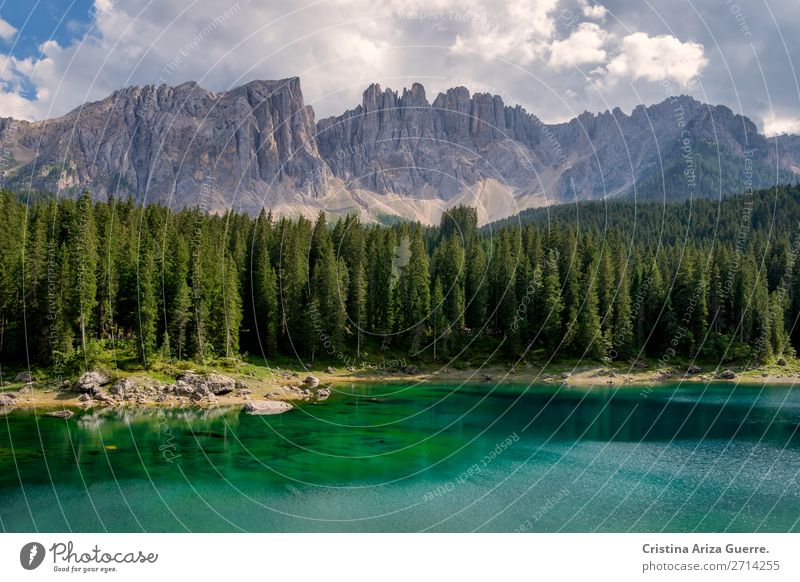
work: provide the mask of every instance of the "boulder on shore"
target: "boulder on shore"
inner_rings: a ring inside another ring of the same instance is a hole
[[[191,385],[186,382],[182,380],[178,380],[172,387],[172,392],[179,396],[188,396],[194,393],[194,389]]]
[[[692,364],[687,368],[686,373],[688,375],[694,375],[699,373],[702,372],[702,368],[696,365]]]
[[[136,385],[132,379],[128,378],[121,378],[114,383],[109,389],[109,393],[113,395],[123,397],[132,394],[136,389]]]
[[[292,409],[293,407],[290,403],[276,400],[254,400],[246,403],[243,408],[243,411],[249,414],[256,415],[272,415],[284,413]]]
[[[13,406],[16,404],[16,400],[13,398],[6,394],[0,394],[0,407],[6,407]]]
[[[407,365],[403,370],[404,373],[413,375],[418,373],[418,369],[416,365]]]
[[[197,373],[193,371],[187,371],[179,376],[177,380],[182,381],[192,387],[196,391],[204,392],[206,390],[215,395],[221,395],[233,392],[236,386],[236,382],[233,378],[220,374],[214,373],[203,375]]]
[[[24,371],[26,372],[21,372],[15,376],[14,381],[16,383],[28,383],[33,381],[32,374],[31,376],[30,372]]]
[[[100,387],[110,382],[111,380],[110,376],[105,372],[94,370],[85,373],[79,377],[73,388],[73,392],[84,393],[94,393],[99,391]]]
[[[718,376],[723,379],[728,379],[728,380],[737,378],[736,377],[736,373],[729,369],[726,369]]]
[[[103,391],[102,390],[94,394],[94,399],[100,402],[107,403],[113,403],[113,398]]]
[[[308,376],[304,379],[303,383],[306,387],[311,388],[315,388],[320,385],[320,379],[314,376]]]

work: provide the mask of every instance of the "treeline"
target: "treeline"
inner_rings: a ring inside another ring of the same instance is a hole
[[[324,213],[314,221],[239,214],[212,215],[189,209],[175,212],[161,206],[138,207],[129,200],[92,201],[91,197],[24,203],[12,192],[0,192],[0,356],[3,361],[57,366],[71,359],[88,360],[96,350],[127,341],[145,366],[159,360],[207,359],[248,354],[344,362],[401,353],[407,359],[531,358],[572,357],[623,361],[642,354],[668,361],[677,356],[719,360],[749,358],[764,361],[791,354],[800,342],[800,274],[793,268],[799,244],[800,188],[777,188],[750,196],[670,205],[596,202],[535,211],[479,230],[476,210],[461,206],[444,215],[437,228],[404,222],[390,226],[368,225],[351,216],[330,224]]]

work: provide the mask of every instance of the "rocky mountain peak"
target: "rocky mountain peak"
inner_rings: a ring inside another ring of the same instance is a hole
[[[756,164],[759,183],[769,184],[768,168],[796,171],[800,163],[800,139],[790,135],[768,143],[751,121],[723,106],[708,106],[682,94],[648,107],[638,106],[628,115],[618,107],[602,113],[585,112],[566,123],[546,124],[520,106],[507,106],[499,95],[474,93],[462,86],[449,88],[429,102],[423,84],[415,83],[398,91],[373,83],[365,89],[360,106],[316,122],[313,108],[305,106],[299,77],[276,80],[255,80],[228,91],[212,92],[191,81],[177,86],[133,86],[118,90],[105,99],[79,107],[62,118],[33,123],[0,118],[0,146],[11,152],[5,174],[7,185],[62,192],[92,191],[97,197],[133,195],[137,200],[218,210],[233,208],[257,212],[265,206],[279,212],[314,214],[322,208],[335,215],[355,211],[367,219],[387,213],[434,223],[445,207],[462,203],[478,205],[483,220],[499,218],[529,207],[566,199],[624,195],[636,184],[659,183],[660,174],[683,176],[680,146],[688,137],[698,157],[713,149],[733,167],[745,168],[744,157]],[[722,188],[735,192],[741,176],[710,177],[694,195],[717,195]],[[676,177],[674,196],[691,195]]]

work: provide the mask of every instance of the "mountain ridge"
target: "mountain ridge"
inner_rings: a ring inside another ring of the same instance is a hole
[[[618,108],[595,114],[585,112],[566,122],[548,125],[519,105],[506,105],[498,94],[470,93],[466,87],[451,88],[429,101],[424,87],[417,82],[399,92],[373,83],[364,91],[361,103],[341,114],[316,120],[312,106],[305,105],[298,76],[274,81],[255,80],[224,92],[210,91],[191,81],[175,86],[132,86],[119,89],[104,99],[83,104],[61,117],[33,122],[0,118],[3,182],[12,189],[74,193],[88,188],[96,197],[132,195],[139,202],[158,202],[177,207],[198,206],[219,213],[231,208],[253,213],[265,206],[280,214],[355,213],[370,221],[383,214],[434,223],[445,209],[461,203],[477,206],[483,222],[500,219],[530,208],[560,202],[632,195],[648,198],[715,197],[795,179],[800,167],[800,136],[763,137],[751,120],[723,105],[707,105],[683,94],[650,106],[638,105],[628,115]]]

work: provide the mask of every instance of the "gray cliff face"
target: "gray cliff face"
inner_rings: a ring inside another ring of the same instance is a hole
[[[54,191],[90,189],[96,196],[132,194],[137,201],[166,203],[176,207],[199,206],[212,210],[243,207],[255,209],[269,192],[303,188],[312,195],[322,196],[330,173],[317,150],[313,109],[304,106],[298,78],[277,81],[253,82],[225,93],[212,93],[191,82],[176,87],[160,86],[131,87],[118,91],[100,102],[87,104],[58,119],[29,124],[24,129],[13,133],[0,124],[0,141],[11,142],[17,167],[7,181],[14,185]]]
[[[373,84],[365,91],[362,105],[339,116],[321,120],[317,126],[320,151],[335,175],[351,186],[383,193],[399,193],[409,197],[437,195],[444,201],[486,179],[493,179],[514,189],[533,188],[536,181],[534,165],[553,162],[548,152],[531,149],[541,137],[536,127],[540,122],[520,109],[505,107],[500,97],[483,94],[470,95],[466,88],[458,87],[438,95],[432,104],[427,101],[424,88],[416,83],[400,94]]]
[[[722,106],[707,106],[688,97],[678,97],[650,107],[639,106],[628,116],[618,109],[596,115],[585,113],[564,124],[546,125],[520,107],[506,106],[498,95],[470,94],[465,87],[453,88],[429,101],[422,86],[416,83],[400,93],[371,84],[358,107],[315,123],[313,109],[304,105],[298,77],[276,81],[255,81],[226,92],[214,93],[196,85],[127,87],[98,102],[86,104],[61,118],[32,123],[0,118],[4,183],[11,188],[73,193],[88,189],[97,197],[132,195],[137,201],[178,207],[197,206],[211,211],[240,210],[255,212],[265,206],[284,213],[359,212],[367,219],[383,212],[433,222],[447,205],[475,202],[483,207],[483,220],[497,219],[527,207],[555,202],[634,193],[669,198],[730,194],[745,188],[744,172],[755,169],[754,188],[788,178],[800,165],[800,139],[795,135],[766,140],[749,120]],[[726,180],[700,173],[724,163]]]
[[[640,105],[628,116],[619,109],[597,115],[585,113],[564,124],[546,125],[520,107],[507,107],[499,96],[469,93],[465,87],[452,88],[428,104],[422,87],[416,84],[401,94],[372,85],[365,93],[362,105],[341,115],[318,122],[319,150],[335,174],[352,186],[383,193],[401,193],[410,197],[433,190],[444,201],[491,178],[518,195],[540,194],[549,202],[631,194],[638,183],[652,184],[664,174],[684,174],[686,178],[668,186],[666,198],[731,194],[745,189],[749,163],[761,169],[753,187],[768,186],[779,178],[774,170],[775,166],[788,170],[797,165],[798,140],[791,136],[777,140],[766,140],[751,121],[722,106],[708,106],[688,97],[680,96],[648,108]],[[732,177],[734,186],[715,188],[713,182],[720,183],[719,174],[698,185],[698,167],[709,163],[713,166],[717,157],[723,158],[741,175]],[[646,197],[664,196],[664,188],[659,192],[648,192]],[[771,181],[768,168],[773,168]]]

